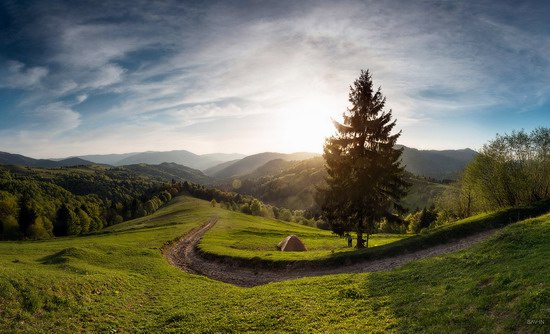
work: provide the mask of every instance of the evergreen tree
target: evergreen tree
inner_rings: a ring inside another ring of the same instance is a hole
[[[55,236],[77,235],[81,233],[82,230],[78,216],[74,211],[65,204],[62,204],[58,211],[57,211],[55,223],[53,227],[53,232]]]
[[[392,111],[383,111],[386,100],[379,87],[375,92],[369,71],[361,71],[361,75],[350,88],[349,99],[351,106],[343,116],[343,124],[334,122],[337,133],[325,140],[324,155],[328,176],[326,180],[328,188],[320,189],[321,209],[325,220],[329,222],[332,230],[340,235],[353,231],[357,233],[357,247],[364,247],[363,233],[367,236],[367,248],[369,235],[376,231],[375,223],[384,218],[391,222],[401,220],[393,213],[404,211],[398,201],[406,194],[406,190],[410,185],[404,178],[404,168],[401,164],[402,149],[395,148],[395,144],[401,133],[391,134],[396,122],[392,117]]]
[[[38,216],[34,209],[31,205],[31,201],[27,196],[22,196],[19,202],[19,206],[20,210],[19,212],[18,223],[21,233],[28,236],[28,232],[27,230],[35,221]]]

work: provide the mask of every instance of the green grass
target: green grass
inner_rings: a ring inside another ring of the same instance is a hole
[[[303,225],[247,215],[235,212],[221,210],[217,212],[219,218],[218,223],[209,231],[205,235],[198,246],[202,252],[210,255],[227,256],[244,259],[257,259],[269,261],[323,260],[328,259],[336,253],[348,254],[356,252],[355,248],[347,248],[347,241],[331,232]],[[303,252],[282,252],[276,249],[277,244],[287,236],[292,234],[297,235],[309,251]],[[404,239],[407,235],[378,234],[373,236],[369,241],[370,246],[378,246]]]
[[[253,288],[241,288],[183,272],[169,265],[158,250],[167,242],[203,223],[211,213],[219,214],[223,210],[207,208],[208,203],[186,198],[179,198],[140,223],[146,228],[131,230],[131,223],[117,227],[126,231],[76,238],[67,238],[38,242],[0,242],[0,333],[83,332],[98,333],[244,333],[248,332],[275,333],[336,333],[340,332],[453,333],[548,333],[550,318],[550,215],[510,225],[491,239],[465,251],[415,262],[395,271],[365,274],[347,274],[308,278],[270,284]],[[544,320],[545,324],[530,325],[527,320]]]

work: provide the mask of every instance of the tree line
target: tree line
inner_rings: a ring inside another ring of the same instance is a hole
[[[305,210],[292,210],[267,204],[260,200],[252,196],[230,191],[226,191],[215,188],[211,188],[186,181],[182,183],[182,191],[191,196],[211,202],[213,206],[218,206],[233,211],[268,218],[272,218],[292,222],[302,223],[306,225],[315,226],[318,221]]]
[[[447,216],[449,220],[466,217],[479,212],[488,211],[502,208],[528,205],[550,197],[550,128],[539,127],[530,132],[522,130],[502,135],[497,134],[496,138],[485,144],[473,161],[467,166],[461,178],[440,199],[437,204],[443,214]]]

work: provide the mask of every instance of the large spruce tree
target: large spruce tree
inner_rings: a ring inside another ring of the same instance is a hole
[[[324,147],[327,174],[327,188],[320,190],[321,208],[324,217],[329,223],[333,231],[341,235],[352,231],[357,233],[357,248],[364,247],[363,235],[366,234],[367,248],[369,235],[375,232],[375,224],[384,218],[390,221],[400,220],[395,213],[404,210],[399,203],[410,185],[404,180],[404,168],[401,164],[402,149],[395,148],[396,142],[402,132],[391,134],[396,122],[392,117],[392,111],[384,111],[385,100],[380,89],[374,90],[371,76],[368,70],[362,72],[351,88],[349,99],[351,106],[343,116],[343,124],[335,122],[336,134],[326,139]]]

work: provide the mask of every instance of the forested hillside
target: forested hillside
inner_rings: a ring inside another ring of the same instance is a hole
[[[41,159],[36,159],[25,156],[19,154],[15,154],[4,152],[0,152],[0,164],[9,165],[15,165],[31,167],[51,168],[58,167],[62,167],[82,165],[90,165],[94,162],[75,157],[64,159],[57,160]]]
[[[272,160],[279,159],[287,161],[298,161],[311,158],[319,155],[319,154],[303,152],[288,154],[269,152],[265,152],[259,154],[251,155],[244,158],[233,163],[224,163],[220,166],[215,166],[205,170],[205,173],[210,176],[220,179],[225,179],[235,177],[237,177],[248,174]]]
[[[158,165],[141,164],[129,165],[123,166],[124,168],[135,172],[139,174],[144,175],[163,181],[187,181],[195,183],[206,184],[212,183],[213,179],[207,176],[199,170],[178,164],[166,162]]]
[[[250,174],[242,177],[241,182],[241,187],[234,191],[244,194],[249,194],[275,206],[285,207],[294,210],[315,210],[316,206],[315,199],[316,187],[324,184],[324,178],[326,173],[323,167],[325,160],[321,157],[317,157],[308,160],[288,162],[280,159],[271,161]]]
[[[438,180],[453,180],[457,179],[466,166],[478,153],[470,149],[454,150],[420,150],[404,146],[398,145],[403,148],[402,161],[407,171],[415,175],[426,177]]]
[[[292,210],[307,210],[315,212],[319,209],[315,199],[317,188],[325,186],[326,173],[324,166],[324,160],[321,156],[306,160],[298,161],[285,161],[280,159],[272,160],[251,173],[239,178],[240,186],[236,189],[233,182],[222,187],[227,190],[233,189],[242,194],[249,194],[265,202],[275,206],[288,208]],[[420,209],[431,206],[442,192],[450,186],[430,179],[408,175],[407,180],[412,183],[409,193],[403,200],[403,205],[410,210]]]
[[[58,236],[83,234],[99,230],[103,227],[119,223],[125,220],[144,216],[152,213],[179,192],[178,184],[163,183],[137,174],[125,168],[110,168],[93,166],[86,166],[46,169],[15,166],[0,166],[0,239],[42,239]]]
[[[510,134],[498,135],[482,148],[479,155],[467,166],[462,177],[444,195],[439,205],[442,209],[452,215],[459,217],[466,217],[479,212],[531,204],[550,197],[550,128],[539,127],[529,133],[522,130]]]

